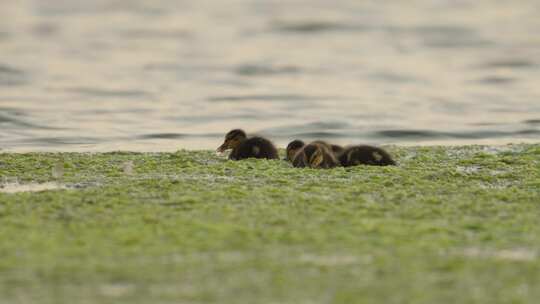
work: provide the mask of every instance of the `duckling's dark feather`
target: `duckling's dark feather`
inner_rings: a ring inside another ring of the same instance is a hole
[[[396,165],[395,161],[392,158],[389,153],[382,149],[377,147],[366,145],[360,145],[358,146],[354,146],[348,147],[340,154],[339,159],[342,166],[346,167],[358,165],[374,165],[379,166]]]
[[[268,140],[264,138],[260,137],[251,137],[241,142],[237,147],[233,149],[229,156],[229,159],[234,160],[239,160],[247,158],[257,158],[274,159],[278,159],[278,152],[275,146]]]
[[[286,148],[286,155],[284,160],[286,160],[292,162],[294,159],[295,154],[306,144],[302,141],[297,139],[289,143]]]
[[[303,147],[296,155],[293,160],[293,166],[296,167],[329,168],[338,167],[339,163],[330,149],[328,144],[324,142],[319,141],[315,141]],[[309,162],[316,153],[322,153],[322,159],[317,165],[313,166],[314,164]]]
[[[331,149],[334,154],[337,157],[335,158],[339,157],[344,150],[344,148],[343,147],[339,145],[331,144]]]

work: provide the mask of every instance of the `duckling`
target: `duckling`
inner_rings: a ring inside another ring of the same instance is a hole
[[[289,143],[286,149],[286,156],[285,160],[292,162],[296,154],[301,148],[305,146],[305,143],[301,140],[293,140],[293,141]]]
[[[331,144],[330,146],[332,151],[336,157],[337,159],[342,153],[346,149],[339,145]]]
[[[330,145],[324,142],[316,141],[302,147],[296,154],[293,160],[293,166],[303,168],[301,167],[320,168],[333,168],[339,165],[339,162],[336,158],[331,150]]]
[[[395,161],[391,157],[388,152],[380,148],[372,146],[366,145],[358,145],[356,146],[346,147],[339,157],[339,160],[342,166],[346,167],[358,165],[375,165],[379,166],[396,165]]]
[[[229,156],[229,159],[234,160],[238,160],[250,158],[278,159],[278,151],[272,142],[262,137],[252,137],[248,138],[245,132],[240,129],[234,129],[226,134],[224,142],[217,150],[217,152],[223,152],[232,148],[232,151]]]
[[[285,160],[292,162],[296,154],[301,148],[305,146],[305,143],[301,140],[296,139],[289,143],[286,149],[286,156]],[[344,149],[342,146],[333,144],[329,144],[326,142],[319,140],[312,142],[314,143],[323,144],[333,152],[335,157],[338,158],[341,153],[342,153]]]
[[[334,144],[330,144],[327,142],[321,140],[317,140],[312,143],[316,143],[324,145],[327,148],[333,153],[336,159],[338,159],[341,154],[344,150],[344,149],[342,146]]]

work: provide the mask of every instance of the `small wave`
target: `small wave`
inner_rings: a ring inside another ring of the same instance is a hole
[[[291,101],[300,100],[304,101],[309,100],[317,100],[328,99],[331,97],[321,97],[301,95],[289,94],[274,94],[276,95],[268,94],[264,94],[260,95],[250,95],[228,96],[221,96],[209,97],[207,101],[216,102],[222,102],[233,101],[237,102],[248,101]]]
[[[416,82],[420,81],[416,78],[412,76],[408,75],[402,75],[389,72],[381,72],[377,73],[373,73],[369,75],[370,78],[376,80],[380,80],[385,82],[396,83],[409,83]]]
[[[149,134],[146,134],[138,136],[136,137],[139,139],[176,139],[185,138],[189,136],[188,134],[178,133],[153,133]]]
[[[444,133],[434,131],[420,130],[383,130],[381,131],[373,132],[374,136],[379,136],[391,138],[427,138],[440,137],[445,136]]]
[[[335,138],[344,137],[342,134],[334,132],[302,132],[300,133],[293,133],[289,136],[292,138],[299,138],[318,139],[322,139]]]
[[[0,86],[12,86],[25,84],[27,82],[26,75],[24,71],[4,64],[0,64]]]
[[[337,121],[328,121],[326,122],[313,122],[304,124],[290,125],[283,125],[283,126],[265,129],[264,132],[268,134],[273,134],[277,136],[281,136],[285,137],[296,136],[304,135],[312,138],[318,135],[323,136],[330,134],[330,137],[335,137],[338,133],[333,131],[342,131],[338,134],[344,134],[343,130],[348,129],[352,126],[349,123]],[[296,133],[291,135],[291,131]]]
[[[503,68],[520,69],[524,69],[534,67],[538,65],[534,62],[529,60],[523,59],[509,59],[505,60],[497,60],[488,62],[479,66],[480,68],[491,69]]]
[[[146,140],[149,139],[175,139],[198,138],[221,138],[224,136],[225,132],[224,130],[224,133],[195,133],[191,134],[185,133],[152,133],[139,135],[134,137],[134,139]]]
[[[147,98],[152,96],[152,94],[148,92],[140,90],[115,90],[92,88],[88,88],[80,87],[78,88],[70,88],[66,89],[66,91],[75,93],[87,96],[102,97],[110,97],[131,98],[136,97],[143,98]]]
[[[3,74],[19,75],[23,75],[24,73],[23,71],[9,66],[8,65],[0,64],[0,73]]]
[[[540,134],[540,130],[534,129],[524,129],[526,130],[522,130],[515,132],[515,134],[520,135],[536,135]]]
[[[468,48],[476,47],[481,48],[479,47],[484,47],[489,46],[493,44],[492,42],[481,38],[469,37],[428,37],[430,38],[425,38],[424,43],[425,46],[433,48],[463,48],[470,47]]]
[[[440,35],[451,36],[472,36],[475,32],[470,28],[462,26],[447,24],[449,25],[428,25],[413,27],[411,30],[422,35],[435,35],[442,36]]]
[[[50,127],[38,124],[35,124],[27,121],[26,114],[20,110],[9,108],[0,107],[0,125],[3,129],[7,129],[11,127],[19,128],[34,129],[58,130],[59,128]]]
[[[510,77],[494,76],[487,76],[476,81],[479,83],[490,85],[496,85],[509,84],[516,81],[516,79]]]
[[[523,121],[523,123],[528,124],[537,125],[535,124],[540,124],[540,119],[531,119]]]
[[[295,74],[301,71],[298,67],[292,66],[273,66],[259,65],[247,64],[245,65],[241,65],[236,68],[235,71],[236,74],[244,76],[263,76],[272,75],[291,74]]]
[[[183,73],[187,72],[191,73],[198,72],[222,72],[227,71],[226,67],[211,65],[199,65],[179,64],[175,62],[152,62],[154,63],[149,63],[143,66],[143,70],[156,71],[164,71],[183,72]]]
[[[334,31],[364,31],[369,29],[369,27],[361,25],[349,24],[335,22],[325,21],[315,21],[293,22],[285,22],[277,22],[271,26],[273,30],[281,32],[306,33],[316,33]]]
[[[371,137],[401,138],[402,139],[479,139],[503,137],[509,137],[523,135],[536,135],[540,134],[540,130],[530,129],[524,129],[526,130],[510,131],[498,131],[494,130],[465,132],[446,132],[423,130],[387,130],[372,132]]]
[[[474,47],[482,47],[492,45],[494,42],[481,37],[477,32],[470,28],[466,27],[451,25],[437,25],[435,26],[421,26],[410,29],[411,32],[422,38],[425,46],[436,48],[451,48]]]
[[[144,29],[133,29],[121,31],[118,31],[118,35],[124,38],[131,39],[182,39],[189,38],[190,36],[188,31],[180,29],[166,29],[162,30],[156,29]]]
[[[162,118],[170,121],[187,122],[191,124],[204,123],[216,121],[247,120],[252,120],[259,121],[263,116],[267,118],[282,118],[289,115],[281,113],[264,113],[264,116],[262,113],[253,111],[254,112],[239,113],[235,113],[219,115],[198,115],[178,116],[174,115],[168,116]]]
[[[43,37],[52,36],[58,33],[59,32],[59,28],[56,24],[48,23],[40,23],[33,27],[32,28],[32,33],[37,36]]]
[[[309,123],[305,125],[306,128],[317,129],[343,129],[347,128],[351,126],[349,123],[338,121],[328,121],[326,122],[315,122]]]
[[[44,147],[51,146],[78,145],[96,144],[105,141],[101,138],[85,137],[69,136],[63,137],[37,137],[17,139],[11,140],[7,142],[9,146],[19,147],[26,146],[37,146]]]

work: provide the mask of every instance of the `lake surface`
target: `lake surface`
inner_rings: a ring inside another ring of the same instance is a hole
[[[540,138],[540,1],[355,1],[270,1],[236,0],[221,1],[65,0],[0,0],[0,148],[4,151],[103,151],[114,150],[167,151],[179,149],[216,149],[228,129],[241,127],[250,132],[268,136],[281,146],[296,138],[308,139],[320,138],[340,143],[401,144],[449,144],[538,142]]]

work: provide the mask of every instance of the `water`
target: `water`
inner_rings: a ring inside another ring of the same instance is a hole
[[[236,0],[229,1],[57,0],[0,1],[0,148],[6,151],[52,150],[73,151],[209,149],[218,147],[226,130],[239,127],[270,137],[281,146],[295,138],[321,138],[339,143],[410,144],[442,143],[447,144],[533,142],[540,138],[540,1],[387,1],[270,1]]]

